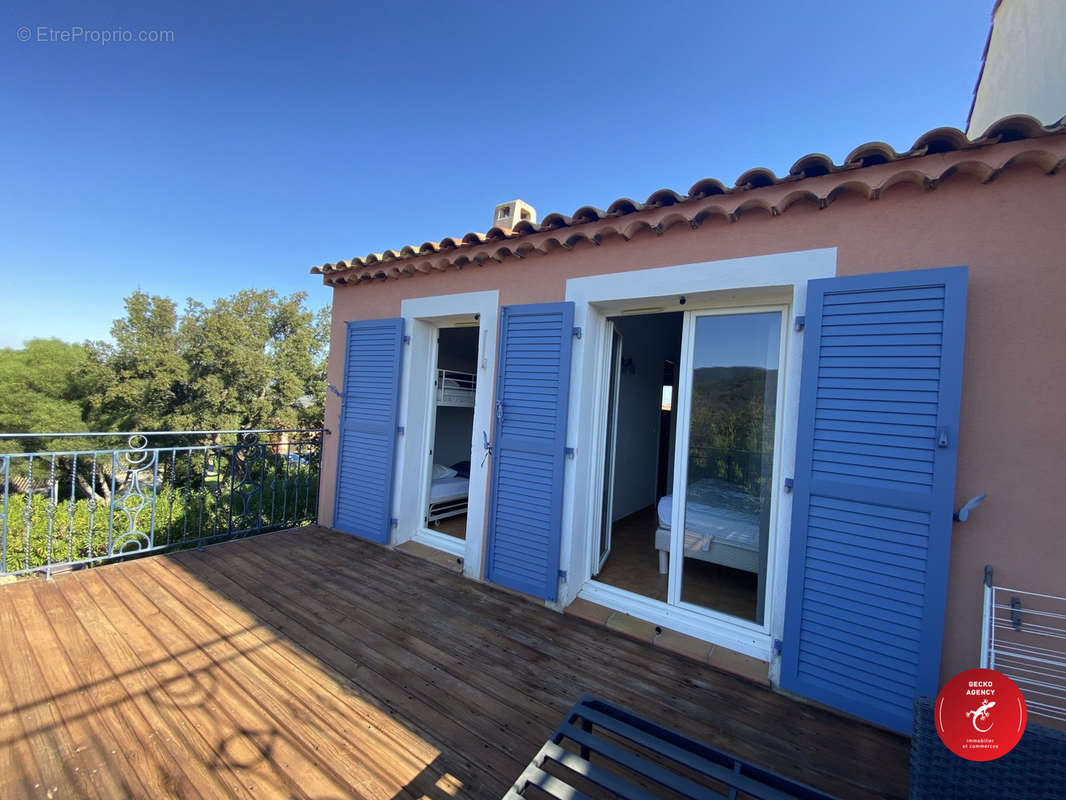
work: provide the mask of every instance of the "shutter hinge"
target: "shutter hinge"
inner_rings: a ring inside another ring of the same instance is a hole
[[[576,451],[574,447],[564,447],[564,453],[567,458],[574,459]]]
[[[773,651],[778,655],[782,655],[783,643],[781,639],[775,638],[773,641]]]
[[[403,338],[403,342],[405,345],[411,343],[411,336],[409,335],[404,335]]]
[[[573,336],[580,340],[583,334],[581,327],[573,327]]]
[[[343,394],[337,387],[332,384],[327,384],[327,387],[330,392],[340,399],[343,399]]]
[[[797,315],[795,318],[795,331],[800,332],[805,329],[805,315]]]
[[[390,518],[390,527],[394,528],[398,527],[398,519],[396,518]]]
[[[398,426],[397,428],[397,432],[400,436],[405,434],[405,427],[403,426]]]
[[[559,569],[558,574],[559,578],[566,582],[567,579],[567,571],[565,570]]]
[[[794,479],[789,477],[784,479],[784,489],[786,493],[791,493],[794,487]]]

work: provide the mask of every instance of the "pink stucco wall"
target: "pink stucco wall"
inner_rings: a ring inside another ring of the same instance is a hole
[[[329,381],[341,386],[346,320],[399,316],[402,299],[498,288],[502,304],[562,301],[568,277],[836,246],[840,275],[967,264],[971,267],[957,493],[959,502],[986,491],[990,499],[967,522],[954,528],[942,675],[944,679],[978,662],[982,566],[995,565],[998,583],[1066,595],[1066,541],[1062,495],[1066,494],[1066,209],[1066,178],[1033,164],[1013,166],[985,184],[975,175],[958,174],[944,179],[934,191],[906,181],[887,188],[876,201],[857,193],[842,194],[826,209],[803,202],[774,217],[765,211],[743,214],[735,223],[716,217],[695,229],[680,224],[659,235],[645,230],[627,242],[616,236],[597,246],[585,241],[568,250],[405,278],[376,281],[335,289]],[[320,521],[331,522],[336,454],[335,439],[327,438],[323,466]],[[1035,142],[1013,142],[984,149],[992,160],[1037,147]],[[1066,159],[1066,135],[1040,140],[1038,150]],[[340,406],[332,394],[327,399],[326,426],[336,426]],[[879,180],[900,165],[883,165],[855,171]],[[918,170],[945,156],[930,156],[907,163]],[[751,192],[751,196],[780,194],[782,186]],[[829,176],[801,182],[814,186]]]

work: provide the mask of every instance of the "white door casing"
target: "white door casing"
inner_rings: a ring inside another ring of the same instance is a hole
[[[575,326],[583,329],[573,354],[572,385],[568,414],[569,441],[575,448],[575,457],[567,463],[560,569],[568,575],[561,586],[559,605],[568,605],[577,595],[749,655],[771,662],[771,679],[776,681],[778,662],[773,659],[772,641],[781,636],[785,577],[792,495],[783,492],[783,478],[791,476],[795,453],[802,343],[802,332],[795,330],[794,317],[804,315],[807,281],[836,275],[836,248],[830,248],[648,269],[570,279],[566,285],[566,299],[575,303]],[[593,548],[587,539],[598,534],[598,517],[601,498],[603,447],[602,393],[606,391],[600,366],[609,316],[636,309],[647,309],[646,313],[768,305],[788,305],[781,388],[779,470],[774,490],[777,509],[772,583],[768,587],[765,625],[739,624],[681,606],[671,606],[590,582]]]
[[[393,532],[392,544],[414,539],[464,558],[463,574],[477,579],[481,577],[488,486],[489,464],[482,456],[482,431],[491,432],[493,390],[495,379],[499,292],[489,291],[406,299],[402,302],[401,311],[410,340],[403,364],[399,420],[405,430],[398,448],[394,512],[398,525]],[[436,355],[436,335],[439,325],[458,320],[470,320],[474,314],[479,316],[479,344],[473,426],[471,437],[471,470],[465,543],[458,543],[453,537],[424,535],[422,522],[428,499],[427,454],[432,445],[433,418],[435,411],[433,384]]]

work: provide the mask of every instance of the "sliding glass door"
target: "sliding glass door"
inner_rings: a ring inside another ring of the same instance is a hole
[[[675,460],[675,475],[670,550],[670,601],[727,615],[762,626],[764,622],[769,549],[772,529],[773,496],[784,308],[758,308],[688,313],[685,321],[679,406],[679,437]]]
[[[599,538],[597,546],[597,555],[593,574],[598,574],[610,554],[612,539],[615,466],[618,414],[620,366],[622,354],[622,335],[611,322],[608,322],[609,358],[607,369],[607,380],[606,437]]]

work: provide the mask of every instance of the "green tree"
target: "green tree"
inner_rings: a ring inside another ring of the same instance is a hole
[[[9,433],[60,432],[73,433],[87,430],[86,411],[92,386],[84,377],[90,354],[84,346],[51,339],[33,339],[21,349],[0,349],[0,432]],[[83,494],[91,493],[90,480],[84,463],[75,471],[72,456],[56,456],[37,459],[32,473],[29,459],[14,459],[9,466],[9,491],[27,491],[30,484],[39,489],[51,478],[66,481],[76,471],[75,480]],[[85,450],[97,446],[90,439],[79,437],[41,437],[0,440],[0,452],[10,453]],[[102,472],[97,475],[97,490],[104,480]]]
[[[91,391],[88,414],[103,430],[155,430],[164,428],[181,418],[179,410],[186,400],[189,367],[179,348],[177,305],[170,299],[137,291],[125,299],[126,316],[115,321],[111,329],[113,342],[100,341],[88,343],[89,362],[82,374]]]
[[[181,315],[172,299],[137,292],[126,299],[126,315],[112,326],[113,343],[99,342],[89,344],[89,362],[81,373],[86,384],[93,388],[89,414],[104,429],[153,430],[176,429],[225,429],[316,426],[322,425],[329,316],[327,308],[316,313],[304,308],[305,292],[280,297],[272,290],[245,290],[207,305],[189,298]]]
[[[188,412],[199,426],[218,429],[321,425],[325,374],[325,344],[320,315],[304,309],[305,293],[280,297],[273,291],[244,290],[229,298],[219,299],[210,307],[189,299],[180,327],[181,344],[190,368]]]
[[[90,387],[83,374],[89,358],[86,348],[80,345],[66,343],[56,339],[32,339],[22,349],[0,348],[0,432],[11,433],[34,432],[75,432],[87,430],[84,417]],[[48,449],[67,449],[61,440],[34,439],[30,440],[0,440],[4,452]]]

